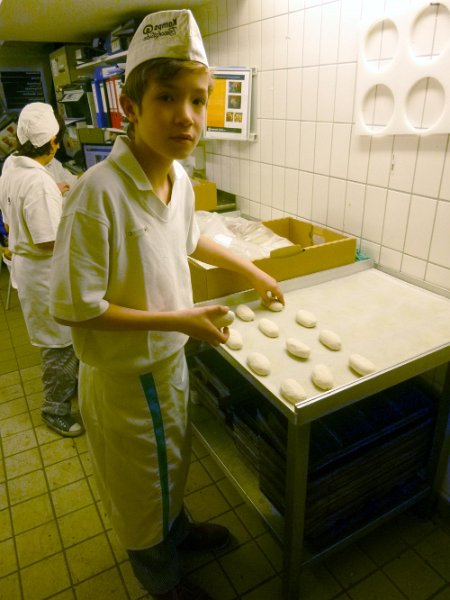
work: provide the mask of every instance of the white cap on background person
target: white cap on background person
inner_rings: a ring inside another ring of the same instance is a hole
[[[125,73],[125,80],[133,69],[143,62],[157,58],[172,58],[197,61],[208,67],[208,62],[200,31],[191,11],[187,9],[181,10],[171,10],[155,12],[146,16],[138,27],[131,41],[127,54]]]
[[[54,111],[52,106],[48,104],[39,102],[35,102],[27,105],[23,108],[19,116],[17,128],[17,137],[22,145],[29,141],[34,147],[39,148],[43,146],[59,133],[60,126],[55,116]]]

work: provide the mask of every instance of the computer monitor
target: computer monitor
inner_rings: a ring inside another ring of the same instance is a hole
[[[86,169],[94,165],[103,160],[108,156],[112,149],[113,145],[104,143],[83,143],[82,145],[84,164]]]

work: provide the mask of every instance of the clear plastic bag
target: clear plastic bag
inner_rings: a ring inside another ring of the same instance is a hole
[[[253,260],[270,257],[271,251],[280,248],[294,245],[287,239],[279,236],[266,227],[261,222],[248,220],[238,216],[229,216],[207,211],[196,211],[196,216],[199,227],[202,234],[234,252],[237,255]]]

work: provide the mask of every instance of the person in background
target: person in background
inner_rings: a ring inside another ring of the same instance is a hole
[[[73,174],[67,169],[63,165],[55,156],[46,166],[47,171],[50,173],[57,184],[60,191],[62,195],[67,194],[76,182],[78,178],[77,176]]]
[[[71,413],[71,401],[76,393],[78,376],[78,361],[74,353],[70,328],[57,324],[49,314],[49,287],[53,248],[62,208],[62,195],[57,185],[45,167],[53,158],[59,146],[63,130],[51,106],[44,103],[36,102],[25,106],[19,116],[17,132],[19,143],[18,150],[5,161],[0,183],[0,208],[9,231],[9,249],[12,254],[12,276],[15,281],[22,310],[31,343],[41,348],[42,375],[44,398],[41,410],[42,420],[51,428],[63,436],[74,437],[83,433],[83,426],[75,420]]]
[[[222,305],[194,307],[187,255],[245,275],[267,305],[273,298],[285,302],[276,281],[247,260],[200,235],[195,219],[194,194],[188,175],[177,160],[187,158],[197,145],[203,128],[212,79],[198,26],[189,10],[155,12],[147,16],[138,28],[128,50],[121,104],[131,126],[127,136],[118,137],[108,158],[87,170],[66,200],[55,246],[51,288],[51,311],[59,323],[72,326],[75,349],[80,359],[79,403],[101,499],[118,538],[128,552],[132,568],[141,585],[158,600],[209,599],[210,595],[180,576],[179,558],[181,552],[215,550],[229,543],[230,532],[219,524],[190,522],[182,506],[190,456],[189,377],[183,348],[189,336],[216,345],[226,342],[230,333],[215,324],[229,309]]]

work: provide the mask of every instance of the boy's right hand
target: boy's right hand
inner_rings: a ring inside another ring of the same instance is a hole
[[[180,311],[180,324],[179,331],[186,334],[195,339],[205,341],[216,346],[226,342],[229,336],[228,326],[220,329],[215,325],[214,321],[228,312],[229,308],[223,305],[211,305],[213,306],[197,307]]]

